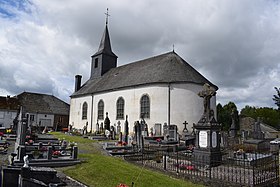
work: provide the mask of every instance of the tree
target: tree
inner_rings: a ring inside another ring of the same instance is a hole
[[[249,106],[244,106],[246,107],[241,110],[241,115],[244,116],[254,118],[256,121],[258,117],[260,117],[262,121],[266,124],[267,124],[276,128],[279,128],[280,122],[279,113],[276,109],[265,107],[258,108]]]
[[[273,95],[274,98],[271,98],[276,102],[274,103],[278,106],[278,110],[280,110],[280,88],[275,87],[275,89],[277,93],[277,95]]]
[[[229,102],[229,103],[223,106],[219,103],[217,106],[217,118],[218,122],[222,124],[222,130],[226,130],[225,131],[229,130],[232,122],[232,112],[234,112],[234,116],[236,116],[235,121],[236,126],[237,124],[237,129],[238,127],[239,122],[238,117],[238,111],[236,106],[233,102]]]

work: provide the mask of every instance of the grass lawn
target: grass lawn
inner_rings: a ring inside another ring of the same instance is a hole
[[[134,187],[183,187],[202,186],[188,182],[183,180],[176,179],[164,174],[146,169],[127,162],[119,158],[109,156],[102,154],[97,142],[92,140],[87,139],[77,136],[70,136],[60,133],[51,133],[58,138],[64,138],[69,141],[78,143],[79,153],[79,157],[82,161],[82,163],[75,166],[70,167],[62,168],[62,171],[69,176],[78,180],[89,186],[96,187],[115,187],[122,183],[131,186],[132,182],[134,182]]]

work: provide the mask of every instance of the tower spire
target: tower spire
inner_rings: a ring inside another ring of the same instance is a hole
[[[117,65],[117,59],[118,57],[114,54],[112,50],[111,45],[108,28],[108,17],[110,16],[108,12],[108,8],[107,7],[107,12],[105,13],[106,17],[106,22],[105,29],[102,36],[98,50],[93,56],[92,54],[91,73],[91,78],[96,78],[100,77],[111,69],[116,67]]]

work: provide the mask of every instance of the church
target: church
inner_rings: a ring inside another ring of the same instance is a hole
[[[121,124],[121,131],[124,132],[124,124],[127,115],[129,126],[129,132],[133,132],[134,122],[144,119],[147,124],[149,129],[156,124],[174,124],[178,126],[178,133],[182,132],[185,120],[188,124],[187,129],[192,130],[193,123],[197,123],[203,113],[203,98],[198,97],[198,93],[202,90],[205,83],[209,84],[214,91],[219,88],[208,80],[177,54],[174,50],[169,52],[117,67],[117,57],[112,50],[107,23],[97,52],[91,56],[91,71],[90,78],[81,86],[82,75],[75,75],[75,92],[71,95],[70,108],[70,116],[69,123],[73,128],[80,129],[87,128],[87,131],[95,132],[97,125],[103,123],[107,115],[111,121],[110,125]],[[214,95],[210,102],[211,108],[216,115],[216,98]]]

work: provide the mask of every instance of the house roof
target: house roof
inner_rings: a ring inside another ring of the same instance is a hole
[[[18,110],[20,105],[16,97],[12,97],[6,96],[8,97],[1,97],[0,95],[0,109],[3,110]]]
[[[210,82],[183,59],[178,55],[174,52],[169,52],[164,54],[163,54],[118,67],[112,69],[99,78],[92,78],[87,81],[84,85],[82,85],[81,89],[71,95],[73,97],[95,93],[100,92],[119,89],[133,86],[137,86],[156,83],[192,83],[204,85],[206,83],[212,85],[217,91],[218,87]]]
[[[33,113],[39,113],[54,114],[65,115],[69,115],[70,105],[63,101],[52,95],[43,94],[37,93],[24,92],[20,94],[16,97],[20,100],[19,101],[26,111],[26,112]]]

